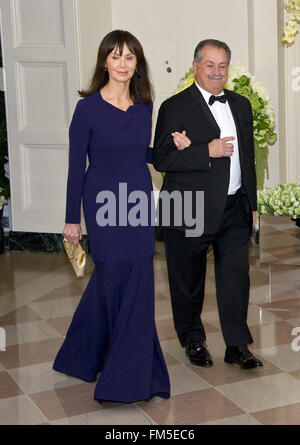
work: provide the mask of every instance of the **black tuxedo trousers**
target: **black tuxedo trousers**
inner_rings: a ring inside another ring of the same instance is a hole
[[[164,234],[172,305],[175,328],[182,346],[197,341],[206,341],[206,335],[201,316],[204,298],[207,254],[208,247],[212,244],[214,256],[216,290],[218,307],[222,332],[226,346],[237,346],[251,344],[253,340],[247,325],[247,317],[249,297],[249,237],[252,224],[252,213],[250,207],[247,203],[248,198],[240,189],[236,194],[228,196],[220,228],[217,233],[206,235],[196,238],[186,238],[183,231],[166,228]]]

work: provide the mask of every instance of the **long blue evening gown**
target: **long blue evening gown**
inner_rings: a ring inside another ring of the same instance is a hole
[[[152,186],[151,177],[145,161],[151,136],[152,104],[136,104],[123,111],[104,100],[98,91],[78,101],[70,127],[70,146],[66,217],[66,223],[79,223],[81,198],[83,196],[83,206],[90,248],[95,268],[75,312],[64,342],[55,359],[53,369],[88,382],[94,382],[100,372],[94,395],[95,400],[130,402],[150,399],[155,396],[170,398],[170,385],[168,373],[157,335],[154,318],[154,279],[153,274],[154,226],[114,226],[100,227],[96,220],[96,212],[103,205],[96,202],[96,197],[99,192],[109,189],[118,199],[119,183],[127,184],[128,192],[139,190],[145,192],[150,202]],[[85,162],[88,153],[89,165],[85,173]],[[137,204],[128,204],[128,210]],[[119,199],[116,203],[117,213]]]

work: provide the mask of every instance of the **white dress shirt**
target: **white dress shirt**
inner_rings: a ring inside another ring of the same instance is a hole
[[[230,159],[231,163],[230,168],[230,180],[228,192],[229,195],[233,195],[241,186],[241,172],[239,154],[238,140],[237,135],[235,123],[232,114],[228,101],[226,103],[222,103],[218,101],[214,101],[213,105],[209,105],[209,100],[212,94],[208,92],[202,88],[195,82],[196,85],[202,94],[216,121],[221,131],[220,138],[232,136],[235,138],[233,141],[228,141],[234,145],[233,154]],[[220,96],[224,94],[223,90],[218,96]]]

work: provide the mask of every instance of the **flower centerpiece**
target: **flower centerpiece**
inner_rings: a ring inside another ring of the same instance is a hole
[[[263,190],[258,191],[258,211],[260,215],[289,216],[296,219],[300,217],[300,183],[295,183],[283,184],[279,183],[274,187],[267,187]]]
[[[283,29],[283,33],[282,42],[286,45],[290,45],[295,41],[295,36],[298,32],[298,25],[300,22],[300,0],[288,0],[284,3],[284,7],[286,11],[286,23]]]
[[[268,156],[269,152],[268,147],[276,142],[277,138],[275,131],[275,116],[267,90],[262,83],[258,81],[239,63],[232,63],[229,67],[228,80],[225,88],[236,92],[248,98],[251,104],[253,113],[254,137],[255,157],[255,161],[257,180],[257,185],[258,189],[263,189],[265,177],[269,178],[268,161]],[[182,91],[193,83],[195,79],[192,67],[190,69],[180,81],[174,94],[176,94]]]

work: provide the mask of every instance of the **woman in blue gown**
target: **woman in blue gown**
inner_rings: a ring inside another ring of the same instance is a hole
[[[83,207],[90,248],[95,267],[75,313],[62,346],[57,355],[53,366],[54,370],[91,382],[95,381],[100,373],[94,396],[95,400],[104,401],[134,402],[141,400],[149,400],[155,396],[170,398],[170,385],[168,373],[157,335],[154,318],[154,279],[153,275],[154,227],[151,223],[151,199],[152,183],[146,161],[151,135],[152,105],[152,91],[148,76],[148,69],[141,45],[135,37],[126,31],[117,30],[108,34],[100,44],[95,72],[89,90],[80,92],[83,99],[78,101],[72,120],[69,133],[70,144],[65,227],[62,235],[75,244],[81,239],[80,212],[81,198],[83,198]],[[140,212],[134,212],[134,200],[126,198],[136,190],[148,199],[143,222],[139,224]],[[133,211],[135,224],[130,225],[124,221],[124,207],[128,212]],[[86,171],[86,158],[88,154],[89,164]],[[145,214],[148,219],[145,225]]]

